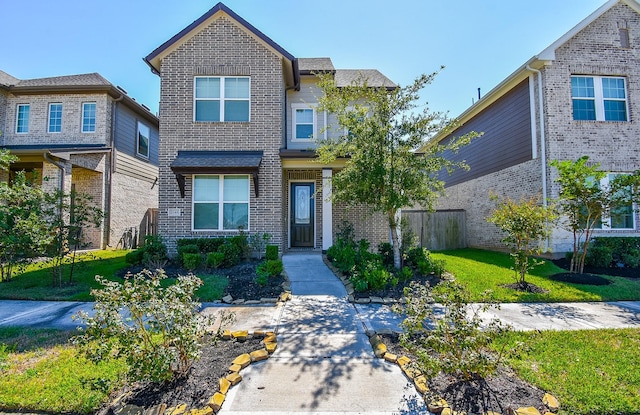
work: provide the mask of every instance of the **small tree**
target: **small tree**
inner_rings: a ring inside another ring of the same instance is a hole
[[[561,186],[557,203],[560,211],[564,216],[563,226],[573,234],[573,252],[570,265],[570,273],[582,273],[590,241],[593,231],[602,221],[603,215],[616,209],[631,204],[637,197],[637,190],[640,185],[640,175],[638,171],[630,175],[618,175],[609,180],[608,186],[601,186],[600,183],[607,173],[599,169],[600,163],[588,164],[588,156],[584,156],[575,161],[567,160],[563,161],[553,160],[550,164],[558,169],[558,176],[555,181]]]
[[[527,290],[527,285],[525,278],[527,272],[541,263],[532,258],[543,253],[542,241],[550,236],[551,224],[557,219],[552,207],[540,205],[539,198],[532,197],[528,199],[524,198],[517,202],[509,198],[501,200],[493,194],[491,198],[497,201],[498,205],[491,215],[487,220],[499,227],[502,232],[506,234],[502,241],[510,250],[510,254],[514,261],[515,278],[520,289]]]
[[[450,141],[447,145],[430,145],[424,154],[417,154],[415,150],[424,147],[431,136],[446,127],[448,121],[443,113],[431,113],[426,106],[421,111],[417,110],[420,91],[431,82],[437,73],[421,75],[410,85],[400,88],[370,87],[366,78],[361,78],[349,86],[338,86],[330,74],[320,74],[319,85],[322,89],[318,110],[326,111],[335,115],[343,133],[337,138],[322,140],[316,138],[320,163],[329,163],[339,158],[345,159],[345,166],[332,177],[333,199],[349,205],[365,204],[373,211],[382,213],[387,219],[391,232],[395,268],[401,268],[400,242],[398,236],[400,208],[417,204],[432,208],[435,200],[444,190],[444,182],[438,179],[438,172],[464,166],[464,163],[456,163],[442,155],[445,150],[456,151],[477,134],[471,133]]]

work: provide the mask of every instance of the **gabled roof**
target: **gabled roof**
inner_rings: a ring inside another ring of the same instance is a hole
[[[335,71],[335,82],[337,87],[343,87],[351,85],[355,82],[366,80],[369,87],[383,87],[392,89],[397,87],[397,85],[379,71],[374,69],[340,69]]]
[[[296,61],[295,57],[267,36],[245,20],[225,5],[220,2],[199,18],[145,57],[144,60],[151,68],[154,73],[159,74],[162,59],[182,44],[190,39],[210,24],[213,20],[222,16],[228,17],[263,44],[292,64]]]
[[[157,117],[145,106],[139,103],[133,98],[128,96],[124,90],[115,86],[98,73],[93,73],[51,77],[21,80],[10,75],[0,70],[0,84],[4,84],[5,89],[13,94],[18,95],[55,94],[80,93],[106,93],[116,100],[122,100],[132,109],[157,125],[159,122]]]
[[[301,75],[311,75],[315,73],[322,72],[335,73],[335,68],[330,58],[326,57],[319,58],[299,58],[298,60],[299,70]]]
[[[504,95],[530,75],[533,69],[539,69],[555,60],[555,52],[559,48],[605,13],[618,4],[625,4],[635,11],[640,14],[640,3],[636,0],[609,0],[595,11],[538,54],[534,56],[527,61],[474,104],[462,113],[457,119],[461,125],[485,109]],[[449,134],[444,131],[436,135],[426,146],[430,146],[433,142],[437,142],[445,137]]]

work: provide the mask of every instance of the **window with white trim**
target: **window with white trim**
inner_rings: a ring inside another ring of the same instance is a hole
[[[629,205],[619,206],[604,213],[599,224],[598,222],[596,228],[601,229],[627,230],[635,229],[635,216],[633,203],[627,204]],[[610,173],[603,178],[600,182],[600,187],[605,188],[609,186],[610,181],[614,179],[615,177],[625,173]]]
[[[88,102],[82,104],[82,133],[92,133],[96,131],[96,102]]]
[[[303,140],[307,141],[312,140],[315,135],[316,127],[315,118],[315,112],[313,108],[307,105],[301,104],[292,104],[293,114],[293,140]]]
[[[149,151],[150,133],[149,127],[139,121],[137,123],[137,138],[136,151],[137,155],[141,156],[145,158],[149,158]]]
[[[250,118],[250,77],[195,77],[194,86],[194,122],[248,122]]]
[[[240,227],[249,230],[249,175],[193,175],[193,205],[192,224],[193,230],[236,230]]]
[[[614,121],[628,121],[627,99],[625,78],[621,77],[589,76],[571,76],[573,115],[573,120]]]
[[[18,104],[17,108],[16,119],[16,133],[29,133],[30,104]]]
[[[62,113],[63,105],[60,103],[50,103],[49,106],[48,129],[48,133],[60,133],[62,125]]]

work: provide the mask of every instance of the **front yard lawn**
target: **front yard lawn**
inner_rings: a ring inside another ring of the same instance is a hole
[[[515,370],[520,377],[540,388],[549,392],[558,398],[562,406],[561,414],[640,414],[640,371],[636,370],[640,355],[640,329],[608,329],[604,330],[523,332],[511,332],[499,337],[494,346],[498,351],[503,344],[507,344],[506,350],[515,349],[520,351],[507,359],[506,363]]]
[[[431,256],[435,259],[440,259],[446,261],[446,270],[455,276],[457,280],[467,285],[475,299],[479,299],[482,292],[486,290],[492,290],[497,301],[502,302],[566,302],[640,300],[640,278],[635,279],[611,276],[604,276],[613,283],[601,286],[568,283],[553,280],[548,277],[558,273],[567,272],[548,261],[533,269],[526,277],[526,281],[548,291],[547,293],[532,293],[517,291],[503,286],[515,282],[511,256],[504,253],[468,248],[457,250],[432,252]]]

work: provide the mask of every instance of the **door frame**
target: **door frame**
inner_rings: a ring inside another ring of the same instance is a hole
[[[317,248],[317,222],[316,199],[317,185],[316,181],[299,179],[292,180],[289,180],[287,184],[287,215],[288,219],[287,224],[287,245],[288,249],[292,248],[291,233],[292,221],[293,219],[291,215],[292,213],[292,184],[313,184],[313,191],[311,201],[313,206],[312,211],[313,215],[313,219],[312,223],[313,227],[313,249]]]

